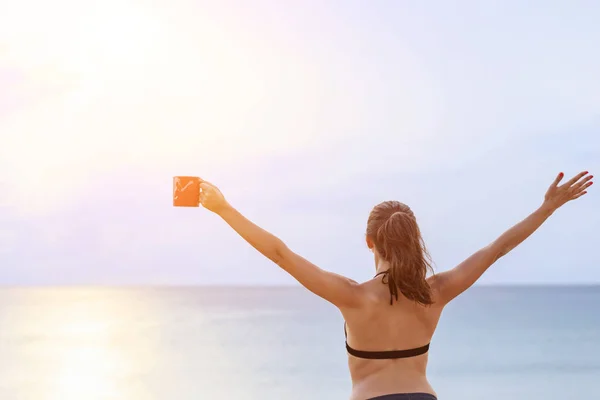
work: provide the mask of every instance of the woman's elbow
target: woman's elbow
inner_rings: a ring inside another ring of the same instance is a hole
[[[278,265],[282,267],[286,264],[286,262],[289,258],[291,253],[290,249],[280,240],[278,241],[271,257],[270,257],[273,262]]]

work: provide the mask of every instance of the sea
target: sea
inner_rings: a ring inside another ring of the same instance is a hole
[[[348,399],[351,385],[347,368],[342,317],[334,307],[300,287],[156,287],[136,288],[71,287],[67,288],[0,288],[0,400],[265,400]],[[600,286],[476,286],[447,306],[431,344],[428,375],[441,400],[533,400],[600,399]]]

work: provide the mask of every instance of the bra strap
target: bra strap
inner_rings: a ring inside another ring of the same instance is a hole
[[[429,349],[430,344],[417,348],[405,350],[381,351],[366,351],[356,350],[352,348],[346,343],[346,348],[348,353],[355,357],[366,359],[393,359],[408,358],[418,356],[427,353]]]

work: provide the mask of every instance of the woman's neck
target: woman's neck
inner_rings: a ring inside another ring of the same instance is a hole
[[[379,254],[375,254],[375,260],[376,274],[378,274],[389,270],[390,266],[389,262],[386,261],[381,259],[378,255]]]

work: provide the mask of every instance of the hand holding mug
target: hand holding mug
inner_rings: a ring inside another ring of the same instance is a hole
[[[218,213],[229,206],[221,191],[214,185],[206,181],[201,180],[200,187],[200,196],[199,200],[201,205],[208,210],[213,212]]]

